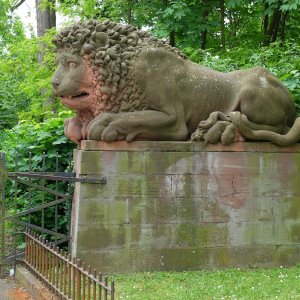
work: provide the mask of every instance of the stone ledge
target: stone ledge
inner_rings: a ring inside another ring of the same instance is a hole
[[[39,300],[58,300],[59,298],[52,293],[43,283],[28,270],[24,267],[18,266],[17,268],[16,275],[16,279],[20,284],[20,285],[24,288],[31,294],[34,299]]]
[[[299,178],[300,170],[300,144],[287,148],[281,148],[269,143],[238,143],[230,146],[208,145],[206,150],[204,143],[180,142],[119,142],[109,143],[85,141],[81,145],[88,150],[76,150],[74,168],[76,174],[90,176],[94,178],[106,176],[106,184],[76,183],[72,230],[73,234],[73,255],[85,261],[105,273],[156,270],[187,270],[207,268],[260,266],[265,267],[294,264],[300,260],[300,204],[299,200],[300,192]],[[165,261],[161,264],[162,256]]]
[[[79,149],[87,151],[134,151],[171,152],[242,152],[264,152],[287,153],[291,153],[300,152],[300,143],[287,147],[280,147],[268,142],[240,142],[229,145],[215,144],[209,144],[207,145],[203,142],[193,142],[189,141],[185,142],[171,141],[137,141],[129,143],[125,141],[110,142],[83,140]]]

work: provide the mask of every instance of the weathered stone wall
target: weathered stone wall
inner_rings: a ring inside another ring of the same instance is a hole
[[[75,150],[75,170],[77,174],[98,178],[106,176],[106,184],[77,183],[73,208],[73,254],[104,272],[123,272],[153,270],[195,270],[205,268],[242,267],[264,267],[295,264],[300,262],[300,144],[287,148],[280,148],[267,143],[239,143],[231,146],[213,145],[206,146],[201,143],[173,142],[136,142],[128,144],[124,142],[107,143],[90,141],[83,141],[80,150]]]

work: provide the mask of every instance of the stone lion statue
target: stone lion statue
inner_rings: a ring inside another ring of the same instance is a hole
[[[219,143],[228,144],[246,139],[269,141],[282,146],[292,145],[300,139],[300,118],[296,118],[294,103],[288,91],[279,80],[266,70],[260,67],[226,73],[221,73],[194,63],[189,60],[177,49],[143,31],[138,30],[129,25],[123,25],[110,22],[87,21],[66,28],[56,35],[53,41],[56,46],[56,61],[57,67],[52,80],[54,94],[60,97],[63,104],[76,112],[76,116],[65,121],[65,135],[77,144],[84,139],[109,141],[124,140],[129,142],[135,140],[161,140],[180,141],[189,139],[196,140],[203,140],[207,143]]]

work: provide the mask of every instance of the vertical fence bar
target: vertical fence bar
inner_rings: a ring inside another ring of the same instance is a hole
[[[39,245],[35,240],[35,267],[38,271],[39,265]],[[35,238],[37,238],[37,236],[35,233]]]
[[[32,267],[34,265],[33,261],[34,257],[34,242],[31,238],[31,252],[30,263]],[[31,232],[30,233],[31,235]]]
[[[49,254],[48,261],[48,279],[51,284],[52,274],[52,253],[50,250]],[[49,241],[48,245],[49,249],[51,249],[51,244]]]
[[[29,205],[31,208],[32,204],[32,187],[29,187],[28,191],[29,195],[28,194],[29,198]],[[29,172],[32,172],[32,152],[29,152]],[[31,213],[29,213],[28,218],[28,222],[30,225],[31,221]],[[32,179],[30,176],[29,181],[30,185],[32,183]]]
[[[111,300],[114,300],[115,298],[115,284],[113,280],[111,283]]]
[[[107,300],[108,294],[108,293],[107,289],[105,288],[104,293],[104,300]],[[107,287],[108,285],[108,280],[107,276],[104,277],[104,282],[106,288]]]
[[[38,236],[39,253],[39,271],[41,274],[42,270],[42,264],[43,252],[43,248],[41,244],[41,236]]]
[[[57,234],[58,230],[58,205],[55,205],[55,223],[54,230]],[[56,152],[56,163],[55,161],[56,167],[56,172],[58,172],[58,152]],[[55,191],[58,191],[58,180],[56,180],[55,183]],[[55,200],[59,199],[58,198],[58,196],[55,196]],[[55,240],[57,240],[57,236],[55,236]]]
[[[42,212],[42,228],[46,227],[45,226],[45,210],[43,207]],[[42,171],[45,172],[45,152],[43,152],[42,157]],[[44,204],[45,200],[45,193],[43,190],[42,195],[42,204]],[[42,179],[42,187],[45,187],[45,179]]]
[[[97,289],[96,284],[97,272],[95,268],[93,271],[93,278],[94,276],[93,285],[93,300],[96,300],[96,291]]]
[[[72,270],[71,265],[71,256],[69,253],[68,258],[68,297],[71,298],[71,283],[72,281],[71,279],[72,275],[71,277],[72,273],[71,275]]]
[[[91,267],[89,264],[88,269],[88,300],[90,300],[91,296],[91,281],[90,277],[91,273]]]
[[[34,257],[33,255],[34,262],[34,266],[36,270],[38,266],[37,260],[38,256],[38,246],[35,240],[34,241]],[[36,235],[34,232],[34,236],[36,239]]]
[[[37,236],[37,242],[38,240],[37,245],[37,271],[40,272],[41,266],[41,246],[39,242],[38,244],[39,240],[39,236]]]
[[[57,246],[55,251],[56,253],[56,281],[55,279],[56,283],[56,286],[58,289],[59,285],[59,249]]]
[[[73,266],[72,271],[72,291],[73,299],[75,300],[76,298],[75,299],[76,293],[76,270],[75,266],[76,262],[76,258],[74,256],[72,263],[73,263],[72,266]]]
[[[81,260],[79,259],[77,259],[77,299],[80,300],[81,300],[81,270],[80,272],[81,264]]]
[[[41,246],[40,244],[41,250],[41,269],[40,267],[41,271],[42,276],[43,275],[44,269],[44,263],[45,265],[44,258],[45,248],[43,246],[43,241],[44,243],[43,237],[40,237]]]
[[[52,277],[51,282],[54,286],[55,284],[55,255],[53,251],[52,254]],[[53,243],[51,243],[51,249],[54,250],[55,248]]]
[[[1,278],[4,274],[4,269],[2,268],[2,264],[4,264],[5,258],[5,224],[6,204],[5,190],[6,186],[6,177],[5,179],[6,173],[5,158],[5,154],[1,152],[0,155],[0,166],[1,176],[0,180],[1,202],[1,255],[0,274]]]
[[[68,235],[71,236],[71,223],[72,205],[72,199],[69,199],[67,203],[67,221],[68,231]],[[73,168],[72,161],[72,156],[70,153],[69,162],[69,175],[71,179],[72,177]],[[72,186],[73,182],[71,180],[68,184],[68,195],[70,196],[72,193]],[[72,243],[68,242],[68,252],[71,252],[71,244]]]
[[[66,295],[67,295],[67,274],[68,270],[67,265],[68,267],[67,260],[67,254],[68,253],[64,252],[64,283],[63,294]]]
[[[25,260],[27,260],[28,256],[28,251],[29,253],[28,247],[29,249],[28,237],[29,236],[25,235]]]
[[[86,264],[87,263],[83,262],[82,267],[83,272],[82,281],[82,300],[85,300],[86,299],[85,295],[86,291],[86,273],[85,275],[86,269]]]
[[[63,251],[61,248],[59,255],[60,264],[59,273],[60,282],[59,284],[60,290],[63,290],[63,279],[64,265],[62,257],[63,259]]]
[[[49,271],[49,261],[48,263],[49,256],[49,252],[47,251],[45,251],[45,266],[44,275],[46,279],[48,279]],[[45,240],[45,244],[48,249],[49,244],[48,240]]]
[[[42,264],[43,252],[43,248],[41,244],[40,245],[41,239],[41,237],[38,237],[39,253],[39,271],[41,274],[42,270]]]
[[[115,290],[114,282],[111,282],[109,289],[107,276],[104,276],[104,280],[102,281],[102,273],[97,273],[95,269],[92,271],[90,265],[86,271],[86,264],[79,259],[73,258],[65,252],[61,250],[52,243],[50,243],[41,236],[31,232],[30,230],[26,230],[25,235],[26,246],[25,247],[25,257],[24,261],[29,268],[37,274],[40,279],[44,280],[47,285],[58,295],[59,299],[78,300],[84,300],[89,299],[98,300],[102,300],[102,296],[107,300],[110,292],[111,297],[110,299],[114,300]]]
[[[44,247],[42,247],[43,251],[42,254],[43,252],[42,259],[42,274],[45,278],[46,272],[46,254],[47,256],[46,248]],[[45,245],[46,245],[46,241],[45,238],[42,238],[42,246]]]
[[[17,210],[17,199],[18,195],[17,182],[15,182],[14,200],[14,208],[16,212]],[[18,235],[14,234],[14,247],[13,254],[14,252],[14,257],[16,257],[17,247],[17,236]],[[19,157],[18,153],[16,153],[15,162],[15,170],[17,173],[18,169],[18,163]],[[16,261],[15,259],[13,264],[14,274],[16,274]],[[13,229],[14,227],[14,229],[15,234],[17,230],[17,226],[14,222]]]
[[[98,299],[101,300],[102,298],[102,287],[103,286],[99,285],[99,292]],[[102,273],[100,273],[98,274],[99,282],[102,282]]]
[[[38,240],[40,243],[39,247],[40,245],[40,272],[42,275],[44,264],[43,265],[44,248],[42,242],[43,240],[41,236],[40,236]]]

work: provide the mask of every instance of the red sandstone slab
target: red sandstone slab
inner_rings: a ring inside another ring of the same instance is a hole
[[[81,145],[78,149],[89,151],[93,151],[97,150],[104,151],[158,151],[175,152],[179,151],[200,152],[264,152],[293,153],[300,152],[300,143],[294,145],[289,147],[279,147],[273,144],[266,142],[259,143],[255,142],[240,142],[229,145],[215,144],[216,145],[211,144],[205,145],[205,142],[194,142],[186,141],[188,142],[152,141],[137,141],[129,143],[125,141],[110,142],[83,140],[85,141],[81,141]]]

